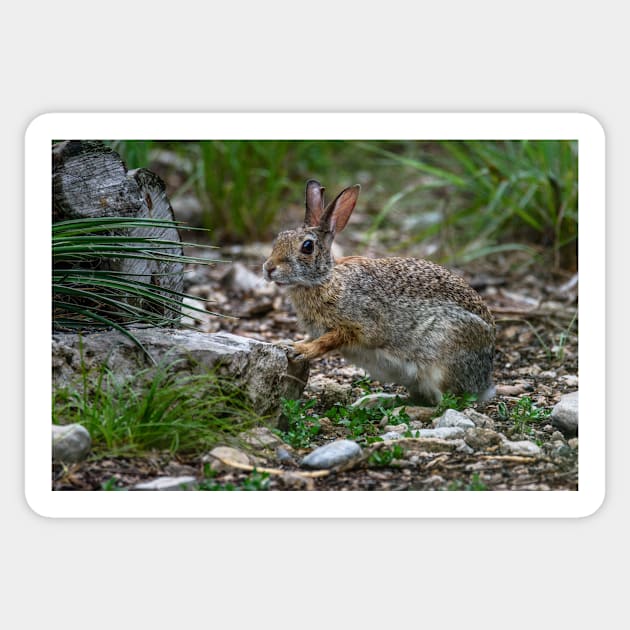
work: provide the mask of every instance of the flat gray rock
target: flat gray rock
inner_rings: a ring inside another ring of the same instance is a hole
[[[285,351],[273,344],[223,332],[212,334],[191,330],[147,328],[132,331],[158,364],[172,365],[172,371],[198,374],[217,369],[245,393],[259,414],[279,418],[282,398],[299,399],[308,378],[308,361],[290,361]],[[80,387],[84,370],[92,382],[96,382],[101,366],[106,365],[120,384],[130,381],[140,371],[150,367],[146,356],[139,347],[117,330],[79,335],[70,333],[53,334],[52,351],[53,383],[56,388],[71,385]]]
[[[352,388],[350,384],[340,383],[334,379],[323,375],[315,375],[308,381],[307,390],[316,396],[321,405],[326,408],[331,407],[336,403],[346,405],[350,400],[352,393]]]
[[[474,421],[459,411],[452,409],[447,409],[442,416],[441,416],[434,421],[434,426],[439,428],[442,427],[459,427],[465,429],[471,428],[475,426]]]
[[[362,451],[361,447],[355,442],[348,440],[339,440],[319,447],[303,458],[301,465],[305,467],[319,469],[328,469],[347,462],[359,456]]]
[[[403,439],[407,436],[415,439],[420,438],[444,440],[455,439],[461,438],[465,432],[463,428],[459,427],[449,427],[429,428],[425,429],[421,428],[406,427],[406,425],[398,429],[394,426],[385,427],[386,432],[379,436],[384,440],[388,441],[400,439]]]
[[[52,425],[52,440],[53,462],[72,463],[82,461],[89,454],[91,447],[91,438],[89,432],[81,425],[76,423],[67,425]]]
[[[551,414],[551,421],[552,425],[558,428],[568,437],[575,437],[578,433],[578,414],[579,408],[578,391],[561,396],[560,400],[554,407]]]
[[[381,439],[385,441],[399,440],[403,437],[401,433],[391,430],[393,431],[388,431],[380,436]]]
[[[466,430],[464,440],[469,446],[475,450],[484,450],[500,444],[505,437],[492,429],[480,427],[476,427]]]
[[[542,449],[536,444],[527,440],[517,441],[511,441],[506,438],[502,443],[501,450],[505,453],[514,455],[529,456],[536,457],[542,455]]]
[[[416,431],[411,430],[414,437],[427,438],[450,439],[459,438],[463,436],[465,431],[462,427],[448,426],[444,427],[440,427],[431,429],[420,429]]]
[[[215,471],[222,471],[231,469],[229,463],[233,462],[237,464],[250,465],[250,458],[246,453],[235,448],[227,446],[218,446],[214,448],[202,458],[202,461],[206,461],[210,463],[210,468]]]
[[[494,429],[496,423],[488,416],[479,412],[472,408],[468,408],[463,411],[463,415],[472,420],[475,426],[488,429]]]

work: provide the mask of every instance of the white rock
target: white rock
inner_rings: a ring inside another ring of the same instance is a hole
[[[502,443],[502,451],[509,454],[527,456],[540,456],[542,453],[542,449],[536,444],[527,440],[517,441],[511,441],[506,438]]]
[[[459,411],[452,409],[447,409],[442,416],[441,416],[434,421],[434,427],[460,427],[464,429],[473,428],[475,425],[474,421]]]
[[[430,429],[420,429],[416,431],[412,431],[413,437],[430,438],[451,439],[463,437],[465,431],[463,427],[446,426],[448,427],[441,427]]]
[[[349,461],[354,458],[360,455],[362,451],[361,447],[355,442],[348,440],[340,440],[324,445],[316,449],[303,458],[301,465],[310,468],[327,469]]]
[[[285,446],[284,442],[272,430],[267,427],[255,427],[247,431],[239,434],[239,438],[243,440],[248,445],[256,449],[274,449],[281,446]]]
[[[186,325],[193,326],[195,322],[203,323],[209,321],[212,317],[209,312],[206,311],[206,303],[202,300],[186,296],[182,300],[182,306],[181,311],[182,317],[181,324]],[[196,309],[200,309],[206,312],[201,312]]]
[[[401,424],[389,425],[385,425],[382,429],[386,432],[396,432],[400,434],[403,434],[409,430],[409,426],[405,423],[399,423]]]
[[[486,428],[489,429],[493,429],[495,425],[494,420],[488,416],[479,412],[474,409],[468,408],[462,412],[466,417],[473,421],[476,427]]]
[[[570,387],[577,387],[579,382],[579,379],[577,375],[572,374],[568,374],[561,377],[560,378]]]
[[[139,483],[132,487],[132,490],[145,491],[175,491],[188,490],[192,488],[196,482],[195,477],[189,476],[181,476],[179,477],[160,477],[147,482]]]
[[[265,281],[262,276],[262,269],[258,268],[257,274],[241,263],[235,262],[221,279],[221,284],[224,288],[237,293],[250,293],[261,290],[265,291],[269,289],[273,289],[274,285]]]
[[[398,440],[402,438],[402,434],[396,431],[391,430],[393,431],[388,431],[380,436],[382,440],[387,441]]]
[[[230,469],[230,464],[223,461],[232,462],[239,464],[248,465],[251,463],[247,454],[235,448],[224,446],[219,446],[214,448],[202,458],[202,461],[210,463],[210,468],[215,471],[221,471]]]
[[[429,421],[432,417],[435,412],[435,407],[409,406],[405,406],[404,409],[405,412],[408,416],[411,422],[420,423]]]
[[[577,435],[578,431],[578,414],[579,408],[578,391],[562,396],[559,401],[554,407],[551,414],[551,421],[553,425],[561,430],[566,435],[572,437]]]
[[[91,448],[91,438],[89,433],[81,424],[71,424],[67,425],[52,425],[52,441],[53,461],[58,462],[70,463],[82,461],[88,454]]]
[[[476,450],[485,450],[501,443],[505,437],[492,429],[481,427],[476,427],[466,430],[465,440],[467,444]]]
[[[322,406],[326,408],[331,407],[336,403],[344,405],[349,402],[352,392],[352,388],[350,384],[340,383],[334,379],[326,376],[317,374],[310,379],[307,385],[306,390],[311,392],[315,395]]]

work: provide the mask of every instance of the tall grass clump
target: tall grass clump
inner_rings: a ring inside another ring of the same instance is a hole
[[[152,284],[145,277],[109,269],[107,263],[113,259],[141,259],[181,265],[178,273],[182,272],[184,263],[210,264],[213,260],[174,254],[185,242],[140,236],[128,236],[131,228],[156,229],[182,227],[173,221],[143,218],[100,217],[56,222],[52,227],[52,252],[53,272],[52,285],[53,307],[53,329],[67,331],[107,328],[115,328],[142,346],[129,329],[131,325],[160,326],[171,325],[179,319],[184,293]]]
[[[413,234],[409,241],[419,241],[445,233],[450,236],[451,258],[463,261],[510,249],[522,249],[556,266],[577,266],[578,210],[578,184],[577,141],[536,140],[472,141],[467,140],[430,143],[403,143],[397,152],[374,143],[361,143],[362,148],[369,153],[375,153],[405,169],[423,175],[420,187],[436,188],[441,220]],[[375,219],[375,228],[384,221],[391,205]],[[416,194],[419,187],[410,187],[405,194]]]
[[[121,156],[126,166],[129,170],[139,168],[146,168],[150,161],[150,153],[159,143],[155,141],[147,140],[117,140],[115,141],[106,141],[106,144],[112,148],[117,153]]]
[[[108,145],[118,152],[130,168],[136,165],[148,166],[161,173],[164,180],[169,181],[168,172],[174,169],[177,173],[173,180],[177,187],[169,193],[172,199],[185,192],[193,192],[203,207],[203,226],[210,230],[215,244],[238,243],[271,238],[274,234],[274,222],[279,212],[299,200],[295,196],[296,187],[302,187],[308,178],[317,177],[323,180],[338,179],[341,170],[360,168],[360,156],[352,147],[352,142],[333,140],[216,140],[192,141],[110,141]],[[166,154],[171,154],[175,159],[160,163]]]
[[[198,195],[206,209],[204,225],[220,240],[240,242],[248,240],[269,238],[273,235],[272,226],[277,214],[288,201],[293,201],[293,183],[295,179],[302,180],[328,167],[328,160],[334,144],[329,142],[264,140],[258,141],[239,141],[217,140],[199,142],[200,156],[196,180]]]
[[[79,423],[89,431],[93,444],[92,453],[97,456],[135,455],[154,450],[167,450],[173,452],[201,452],[221,442],[233,440],[237,434],[260,423],[263,419],[255,412],[245,396],[228,380],[214,373],[193,374],[176,371],[174,363],[139,372],[132,378],[123,382],[106,367],[100,368],[96,382],[92,383],[84,366],[82,384],[75,387],[56,388],[53,392],[53,423],[58,424]]]

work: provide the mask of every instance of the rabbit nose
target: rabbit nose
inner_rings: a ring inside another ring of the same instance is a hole
[[[277,268],[275,264],[270,260],[268,260],[263,264],[263,269],[269,274],[270,274]]]

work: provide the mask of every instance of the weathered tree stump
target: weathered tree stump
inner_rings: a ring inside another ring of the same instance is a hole
[[[53,222],[72,219],[106,217],[149,218],[163,220],[174,220],[173,210],[166,194],[164,182],[156,175],[147,169],[128,170],[119,155],[100,141],[66,141],[53,145]],[[131,279],[153,285],[158,290],[164,288],[182,293],[184,264],[179,262],[145,259],[109,258],[93,262],[93,268],[126,274]],[[150,227],[117,229],[114,234],[126,236],[180,241],[178,230],[174,227]],[[179,256],[184,252],[182,246],[160,247],[160,254]],[[157,314],[174,321],[179,318],[179,314],[164,307],[164,311]],[[135,306],[145,307],[139,298],[133,298]],[[153,304],[151,310],[156,311]]]

